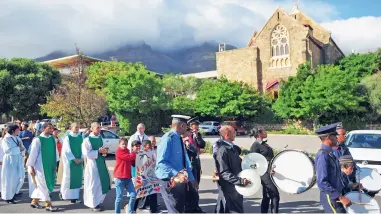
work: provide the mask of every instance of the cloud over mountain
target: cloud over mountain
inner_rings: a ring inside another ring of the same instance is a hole
[[[253,32],[260,29],[278,6],[290,12],[293,5],[291,0],[193,0],[67,0],[1,0],[0,5],[0,57],[38,57],[53,51],[60,50],[71,53],[74,49],[74,43],[78,44],[85,53],[96,53],[111,49],[116,49],[127,44],[132,44],[144,42],[156,49],[167,50],[189,47],[208,41],[226,42],[239,47],[246,45]],[[380,28],[362,28],[362,32],[354,28],[352,19],[335,21],[340,14],[337,8],[330,4],[316,0],[302,1],[298,4],[304,12],[319,22],[324,22],[324,26],[333,32],[334,37],[345,51],[352,49],[353,41],[357,41],[356,45],[360,48],[373,48],[378,41],[375,36],[369,36],[367,41],[364,41],[364,34],[376,35]],[[364,26],[371,20],[365,18],[358,18],[356,26]],[[373,17],[379,20],[381,17]]]

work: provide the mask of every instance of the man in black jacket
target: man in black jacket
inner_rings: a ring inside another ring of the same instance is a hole
[[[224,202],[223,209],[224,213],[228,213],[232,212],[237,213],[244,213],[243,204],[243,196],[238,193],[235,188],[235,185],[247,186],[250,182],[245,178],[241,178],[237,175],[242,171],[240,154],[241,150],[233,142],[235,138],[235,131],[233,127],[229,126],[223,126],[220,130],[220,134],[222,139],[217,143],[219,144],[217,150],[213,156],[215,160],[217,172],[219,177],[218,183],[220,186],[224,198]]]
[[[271,213],[278,213],[279,209],[279,203],[280,197],[279,192],[277,188],[271,179],[270,174],[274,174],[274,172],[269,165],[268,171],[261,177],[261,179],[263,196],[261,204],[261,213],[268,213],[269,209],[269,205],[271,204],[270,209]],[[274,156],[273,150],[267,143],[267,131],[263,128],[256,128],[251,131],[250,137],[256,137],[256,141],[252,145],[250,149],[250,153],[258,153],[264,156],[269,163]]]

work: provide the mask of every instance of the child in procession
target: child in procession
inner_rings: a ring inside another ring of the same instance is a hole
[[[121,138],[119,142],[119,146],[116,151],[115,155],[116,163],[114,171],[114,181],[116,188],[115,211],[115,213],[120,213],[121,208],[120,207],[120,203],[123,197],[123,189],[127,190],[129,194],[128,213],[133,213],[134,206],[136,198],[136,194],[132,179],[131,170],[132,165],[134,165],[136,156],[136,152],[140,150],[140,146],[136,142],[133,146],[133,150],[131,153],[127,148],[128,140],[125,138]]]

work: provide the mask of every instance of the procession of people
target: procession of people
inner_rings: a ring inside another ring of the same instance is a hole
[[[115,213],[120,213],[124,189],[128,192],[129,201],[126,207],[126,213],[135,213],[139,209],[149,207],[151,213],[160,213],[157,195],[160,194],[169,213],[204,213],[199,204],[199,188],[202,173],[200,151],[206,144],[199,131],[199,121],[183,115],[173,115],[170,131],[165,134],[156,145],[156,137],[145,135],[145,127],[143,123],[138,124],[136,133],[131,136],[129,140],[121,138],[115,153],[116,165],[111,176],[105,158],[110,150],[100,135],[101,127],[97,122],[92,123],[89,135],[85,136],[79,133],[79,123],[72,123],[69,131],[61,143],[52,124],[44,123],[39,129],[38,135],[34,137],[27,132],[28,125],[24,123],[25,131],[20,134],[20,125],[9,125],[1,140],[0,157],[1,198],[9,204],[15,204],[25,179],[25,167],[27,168],[30,206],[35,209],[44,209],[51,212],[60,210],[52,204],[51,195],[56,184],[60,184],[59,194],[61,199],[74,204],[82,203],[91,210],[97,212],[105,210],[103,204],[114,182],[116,191]],[[320,203],[326,213],[346,213],[346,208],[353,204],[346,195],[349,191],[362,189],[362,185],[355,180],[353,175],[356,165],[345,143],[345,130],[340,122],[319,128],[316,132],[322,143],[315,160],[316,182],[320,192]],[[215,213],[243,213],[252,211],[243,209],[243,196],[237,191],[236,186],[249,188],[253,178],[238,176],[243,170],[241,157],[242,153],[241,148],[234,143],[236,135],[235,128],[227,125],[220,128],[220,139],[213,143],[213,156],[215,167],[214,181],[216,181],[218,192]],[[280,197],[278,187],[272,178],[278,172],[270,165],[274,157],[274,151],[267,143],[267,131],[262,127],[252,129],[250,136],[255,138],[249,152],[262,155],[267,161],[266,171],[260,177],[262,192],[261,213],[278,213]],[[137,158],[142,152],[149,153],[155,162],[154,175],[160,187],[160,192],[137,197],[136,177],[141,171],[136,165]],[[83,202],[80,193],[83,186]],[[44,201],[44,206],[39,205]]]

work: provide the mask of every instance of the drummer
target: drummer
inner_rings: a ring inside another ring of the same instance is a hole
[[[341,194],[345,186],[344,185],[338,160],[333,153],[332,147],[337,146],[337,124],[332,124],[330,125],[321,127],[320,129],[316,130],[316,134],[318,135],[322,142],[321,148],[317,153],[315,161],[315,165],[317,180],[317,185],[320,191],[320,202],[324,209],[325,213],[346,213],[345,207],[351,206],[351,201],[346,197]]]
[[[270,174],[274,174],[276,172],[269,167],[267,172],[262,176],[261,175],[262,191],[263,195],[261,205],[261,213],[268,213],[270,204],[271,201],[271,207],[270,209],[271,213],[278,213],[279,209],[279,205],[280,197],[279,192],[277,188],[270,177]],[[250,153],[258,153],[264,156],[269,163],[274,156],[273,150],[267,143],[267,131],[263,128],[254,128],[251,132],[250,136],[256,138],[256,141],[252,145],[250,149]]]
[[[352,183],[349,178],[349,177],[352,173],[354,169],[354,163],[353,159],[351,155],[344,155],[339,158],[339,161],[342,173],[344,186],[345,186],[343,190],[343,195],[351,191],[357,190],[362,187],[363,186],[359,183]]]

